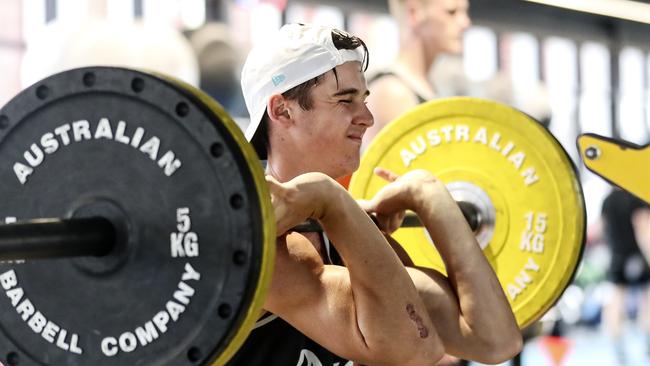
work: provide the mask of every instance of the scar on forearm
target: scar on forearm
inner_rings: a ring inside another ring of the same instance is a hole
[[[414,306],[411,304],[407,304],[406,309],[410,319],[416,324],[419,334],[420,338],[427,338],[429,333],[428,330],[423,323],[422,319],[417,313],[415,310]]]

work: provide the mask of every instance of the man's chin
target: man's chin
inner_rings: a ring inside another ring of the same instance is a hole
[[[358,161],[357,163],[350,167],[349,173],[345,174],[347,175],[351,175],[358,170],[360,165]]]
[[[351,176],[353,173],[357,171],[360,165],[358,159],[357,162],[353,164],[350,164],[344,167],[342,167],[341,171],[336,174],[340,177],[335,178],[338,180],[338,178],[347,177]]]
[[[462,55],[464,48],[463,38],[461,38],[452,43],[451,47],[452,49],[452,53],[459,56]]]

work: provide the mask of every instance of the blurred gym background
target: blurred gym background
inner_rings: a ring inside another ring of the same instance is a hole
[[[611,255],[600,234],[600,212],[603,199],[610,190],[609,184],[587,171],[579,160],[575,140],[579,133],[591,132],[643,145],[650,139],[650,1],[602,0],[566,1],[470,0],[471,28],[464,34],[464,54],[440,58],[430,74],[439,96],[466,95],[488,98],[507,103],[549,124],[549,128],[574,160],[582,182],[587,204],[588,230],[585,254],[576,278],[561,300],[532,333],[518,363],[532,365],[650,365],[650,342],[636,323],[640,295],[634,288],[626,299],[627,320],[623,340],[624,359],[617,357],[615,347],[601,327],[602,307],[610,295],[611,287],[604,279]],[[398,49],[397,27],[389,15],[386,0],[51,0],[0,0],[0,106],[26,87],[55,72],[84,65],[119,65],[149,69],[171,74],[203,89],[220,102],[243,128],[247,123],[247,115],[239,87],[239,73],[243,59],[252,45],[264,41],[267,34],[288,22],[319,23],[350,31],[366,40],[371,55],[370,72],[390,63]],[[544,337],[551,334],[563,336],[559,342]]]

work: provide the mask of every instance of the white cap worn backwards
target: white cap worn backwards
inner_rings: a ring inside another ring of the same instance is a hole
[[[249,54],[243,67],[241,78],[242,89],[246,105],[250,115],[250,123],[245,132],[245,137],[255,145],[254,138],[265,112],[270,96],[283,93],[290,89],[316,77],[348,61],[358,61],[364,63],[366,55],[362,46],[352,50],[335,48],[332,38],[332,32],[345,33],[334,29],[315,25],[289,24],[284,26],[275,34],[264,42],[256,45]],[[266,159],[266,152],[264,146],[255,146],[261,159]]]

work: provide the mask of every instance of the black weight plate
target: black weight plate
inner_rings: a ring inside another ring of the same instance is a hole
[[[233,339],[242,338],[242,328],[252,324],[251,307],[258,309],[267,279],[270,229],[264,225],[270,205],[262,199],[266,191],[252,151],[233,130],[234,124],[194,94],[161,77],[127,69],[96,67],[68,71],[45,79],[22,92],[0,111],[0,194],[3,199],[0,218],[15,217],[19,220],[48,217],[66,218],[103,215],[113,221],[118,230],[118,242],[113,252],[106,257],[30,261],[0,264],[0,358],[10,365],[181,365],[216,363],[231,351]]]

